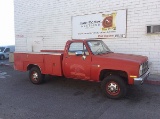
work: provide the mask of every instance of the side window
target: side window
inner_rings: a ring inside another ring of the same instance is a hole
[[[76,55],[74,54],[78,51],[82,51],[84,54],[84,51],[86,55],[89,55],[89,53],[86,48],[84,44],[80,42],[79,43],[77,42],[78,43],[74,42],[76,43],[72,43],[71,42],[70,47],[68,51],[68,54],[71,55]]]
[[[4,53],[10,52],[10,48],[6,48],[4,52],[6,52]]]

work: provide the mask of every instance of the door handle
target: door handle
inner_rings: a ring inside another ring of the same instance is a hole
[[[85,54],[84,56],[83,54],[82,59],[85,60],[86,58]]]

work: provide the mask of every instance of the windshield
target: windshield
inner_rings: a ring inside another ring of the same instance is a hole
[[[88,41],[88,46],[89,44],[90,49],[94,55],[101,54],[103,54],[111,52],[111,51],[103,41]]]
[[[5,48],[6,47],[0,47],[0,52],[3,52]]]

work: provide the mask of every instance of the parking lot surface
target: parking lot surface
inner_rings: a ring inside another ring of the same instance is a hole
[[[54,77],[46,76],[46,79],[44,83],[40,85],[35,85],[30,82],[28,76],[28,72],[22,72],[16,71],[11,67],[4,66],[0,66],[0,119],[37,119],[35,118],[42,119],[133,119],[137,118],[146,119],[159,119],[160,117],[160,86],[154,85],[150,85],[146,84],[138,86],[131,86],[128,88],[128,92],[126,97],[122,99],[118,100],[109,99],[102,94],[99,83],[84,81],[70,79],[66,79],[61,77]]]

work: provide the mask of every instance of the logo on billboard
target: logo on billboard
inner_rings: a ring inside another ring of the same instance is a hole
[[[116,30],[116,14],[118,13],[114,12],[116,13],[108,14],[102,14],[103,19],[104,18],[102,22],[102,30],[105,31],[112,30]]]

